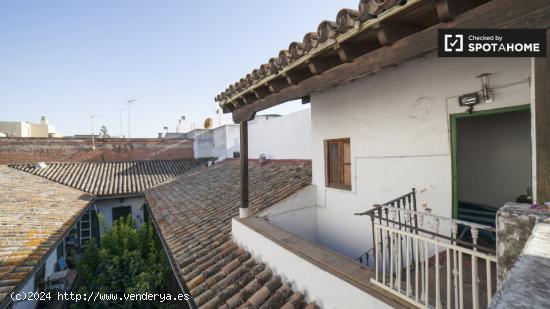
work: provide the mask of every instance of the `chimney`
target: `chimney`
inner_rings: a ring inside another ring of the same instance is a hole
[[[40,124],[42,124],[47,125],[48,123],[48,122],[45,116],[41,116],[40,120]]]
[[[166,126],[164,126],[162,132],[159,132],[158,134],[158,138],[162,138],[166,137],[168,131],[168,127]]]

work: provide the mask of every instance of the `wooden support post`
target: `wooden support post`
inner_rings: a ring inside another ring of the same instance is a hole
[[[547,58],[534,58],[534,106],[536,139],[535,143],[536,147],[536,202],[540,204],[550,201],[550,109],[550,58],[550,45],[547,44]],[[547,42],[550,42],[550,30],[546,31]]]
[[[239,211],[240,218],[244,218],[248,217],[249,213],[249,186],[248,163],[248,122],[243,120],[240,124],[240,164],[241,196],[241,203]]]

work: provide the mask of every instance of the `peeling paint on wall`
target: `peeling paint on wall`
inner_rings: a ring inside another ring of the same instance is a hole
[[[497,238],[496,248],[497,254],[497,284],[499,288],[505,280],[508,273],[516,262],[532,232],[534,226],[538,222],[550,219],[550,210],[542,211],[532,208],[532,205],[526,204],[508,203],[497,212],[496,230]]]

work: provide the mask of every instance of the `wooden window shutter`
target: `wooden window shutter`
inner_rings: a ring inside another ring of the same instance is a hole
[[[350,142],[349,137],[344,139],[328,140],[326,143],[327,150],[326,167],[327,186],[337,188],[351,190],[351,165]]]

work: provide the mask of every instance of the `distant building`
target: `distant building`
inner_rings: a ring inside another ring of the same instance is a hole
[[[186,133],[192,130],[193,129],[191,124],[186,118],[186,116],[181,116],[181,117],[178,121],[178,123],[176,127],[176,133]]]
[[[312,159],[311,148],[311,108],[303,110],[287,114],[282,116],[278,115],[257,115],[254,120],[249,122],[249,149],[248,154],[249,158],[256,159],[262,156],[268,159]],[[236,144],[240,144],[238,135]]]
[[[255,158],[264,157],[268,159],[311,159],[311,133],[310,108],[283,116],[276,114],[257,115],[250,123],[250,129],[251,135],[249,145],[249,158]],[[163,132],[159,133],[159,138],[170,139],[189,139],[193,141],[194,158],[216,158],[220,160],[227,158],[240,158],[239,124],[227,123],[211,129],[196,128],[185,133],[167,132],[167,127],[164,127]],[[266,140],[266,136],[271,137]]]
[[[102,137],[98,134],[76,134],[72,136],[67,136],[64,138],[74,138],[87,139],[91,139],[93,135],[94,138],[100,138]]]
[[[207,130],[205,129],[196,129],[194,123],[190,123],[185,116],[181,116],[177,123],[175,132],[169,132],[167,126],[164,126],[162,132],[158,132],[158,138],[193,138],[189,137],[192,131],[198,131],[193,134],[195,135],[199,134],[200,130]]]
[[[235,124],[227,124],[216,128],[207,130],[203,129],[194,130],[188,133],[188,138],[193,139],[194,158],[207,158],[214,157],[220,160],[227,158],[239,158],[239,149],[240,145],[239,140],[239,126]]]
[[[4,121],[0,121],[0,137],[62,137],[61,133],[58,133],[53,125],[49,125],[47,120],[45,116],[42,116],[39,123],[37,124],[30,122],[22,122]]]
[[[257,115],[249,122],[251,135],[249,145],[249,158],[258,158],[262,156],[268,159],[311,159],[311,122],[310,109],[306,109],[286,115],[271,114]],[[185,131],[189,127],[184,115],[179,121],[176,132],[168,132],[168,126],[158,133],[158,139],[186,139],[193,140],[193,146],[194,158],[216,158],[220,161],[227,158],[240,158],[240,132],[238,124],[228,123],[209,129],[203,128],[195,128]],[[266,140],[266,136],[271,137]]]

